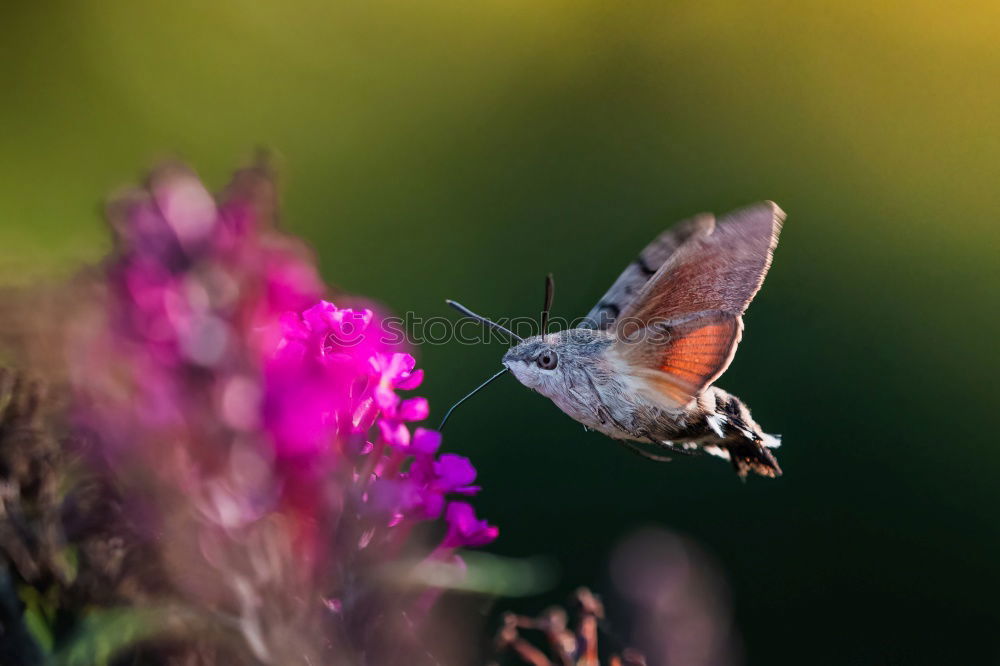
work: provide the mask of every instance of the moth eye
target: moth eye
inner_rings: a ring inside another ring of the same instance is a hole
[[[546,351],[539,355],[536,360],[537,364],[540,368],[550,370],[556,368],[558,364],[558,357],[555,351]]]

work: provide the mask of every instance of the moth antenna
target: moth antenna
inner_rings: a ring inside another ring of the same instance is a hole
[[[554,281],[553,276],[550,272],[546,277],[545,282],[545,290],[543,308],[541,313],[540,330],[540,335],[545,336],[547,332],[554,295]]]
[[[464,306],[450,299],[445,302],[450,306],[467,316],[473,318],[490,327],[504,333],[520,342],[524,342],[524,339],[509,329],[480,315],[473,312]]]
[[[438,428],[438,431],[442,431],[446,423],[453,412],[456,408],[509,370],[505,367],[489,378],[465,396],[459,400],[451,407],[446,412]]]

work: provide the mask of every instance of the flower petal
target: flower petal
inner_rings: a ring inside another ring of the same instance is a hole
[[[471,547],[485,545],[491,542],[497,538],[499,531],[497,527],[489,525],[486,521],[477,519],[473,507],[465,502],[452,501],[448,504],[445,513],[445,519],[449,525],[449,531],[442,543],[444,547]]]
[[[477,475],[476,470],[469,459],[463,456],[452,454],[442,454],[434,465],[435,472],[439,478],[440,482],[450,489],[466,486],[472,483]],[[465,509],[456,509],[461,512]]]
[[[383,439],[392,446],[400,448],[406,448],[410,442],[410,432],[404,423],[383,419],[378,422],[378,428]]]
[[[394,384],[395,388],[403,390],[411,390],[420,386],[424,378],[424,372],[421,368],[408,373],[405,373],[395,380]]]
[[[427,399],[420,397],[402,400],[395,415],[400,419],[406,421],[420,421],[426,419],[429,414],[429,405]]]
[[[440,447],[442,439],[441,433],[436,431],[418,427],[414,433],[411,446],[411,450],[414,454],[427,455],[434,455]]]

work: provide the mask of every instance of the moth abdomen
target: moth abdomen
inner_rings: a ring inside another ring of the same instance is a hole
[[[737,397],[716,386],[711,386],[696,401],[696,417],[688,424],[686,435],[714,453],[729,458],[740,477],[751,471],[764,476],[775,477],[781,475],[781,469],[770,449],[780,447],[780,437],[766,433],[753,418],[748,407]],[[712,451],[711,447],[717,447],[719,452]]]

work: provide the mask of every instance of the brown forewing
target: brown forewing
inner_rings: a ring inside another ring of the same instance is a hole
[[[714,224],[714,217],[709,214],[702,214],[676,224],[662,233],[642,250],[636,259],[628,265],[609,289],[587,315],[581,327],[608,330],[620,315],[633,301],[639,294],[644,286],[674,252],[691,236],[706,228],[710,229]]]
[[[720,311],[736,317],[741,315],[760,287],[768,269],[784,216],[783,212],[773,202],[764,202],[729,214],[714,225],[702,224],[676,249],[644,286],[638,296],[621,313],[616,325],[619,330],[625,325],[646,325],[658,321],[670,321],[704,311]]]

